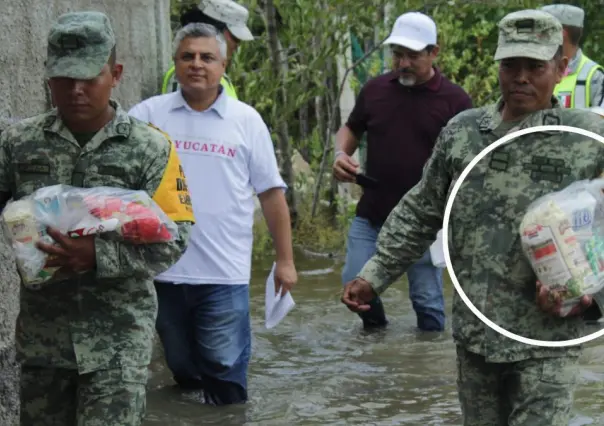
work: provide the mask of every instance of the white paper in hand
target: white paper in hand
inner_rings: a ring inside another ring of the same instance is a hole
[[[295,305],[293,298],[289,292],[284,296],[275,292],[275,281],[274,276],[276,264],[274,262],[271,271],[266,281],[265,308],[265,318],[266,328],[269,329],[275,327],[287,314]]]
[[[446,268],[446,264],[443,247],[444,243],[442,237],[442,228],[437,234],[437,239],[430,247],[430,252],[433,265],[439,268]]]

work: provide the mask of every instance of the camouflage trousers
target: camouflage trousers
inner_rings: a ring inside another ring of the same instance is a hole
[[[486,363],[483,356],[471,353],[457,346],[458,392],[464,419],[463,426],[568,426],[577,376],[577,357],[563,357],[525,360],[511,363]]]
[[[21,376],[21,405],[20,426],[138,426],[142,424],[146,406],[146,386],[148,373],[146,366],[96,371],[88,374],[78,375],[78,371],[23,366]]]

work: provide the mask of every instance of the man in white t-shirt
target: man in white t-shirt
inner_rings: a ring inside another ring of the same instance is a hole
[[[253,238],[254,194],[258,195],[276,250],[276,286],[288,292],[297,282],[297,274],[294,266],[289,212],[284,193],[286,186],[280,175],[270,133],[258,112],[251,106],[227,96],[220,83],[226,65],[226,42],[212,25],[193,23],[186,26],[175,35],[174,58],[179,89],[175,92],[150,98],[132,108],[130,114],[159,128],[170,135],[176,146],[187,180],[197,224],[192,230],[188,248],[178,263],[156,278],[159,307],[157,330],[163,345],[167,363],[176,381],[182,388],[202,390],[203,402],[215,405],[247,402],[247,371],[251,350],[251,329],[249,307],[249,287]]]

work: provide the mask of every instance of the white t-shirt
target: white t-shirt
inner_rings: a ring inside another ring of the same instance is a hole
[[[254,195],[276,187],[287,189],[280,175],[270,133],[260,114],[251,106],[227,96],[223,90],[213,105],[205,111],[199,112],[190,108],[179,91],[152,97],[133,107],[129,114],[145,122],[149,122],[167,133],[175,144],[184,170],[196,220],[186,252],[172,268],[155,278],[159,281],[190,284],[248,284],[250,280],[254,213],[255,208]]]

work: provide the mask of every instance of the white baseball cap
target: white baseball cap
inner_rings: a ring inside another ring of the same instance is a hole
[[[384,42],[385,45],[397,45],[405,47],[415,51],[422,51],[426,46],[437,44],[437,28],[435,22],[427,16],[419,12],[409,12],[398,17],[394,24],[391,34]]]
[[[238,4],[231,0],[201,0],[198,7],[203,13],[212,18],[225,24],[230,32],[238,39],[244,41],[250,41],[255,39],[247,25],[247,21],[249,17],[249,11],[243,6]]]

